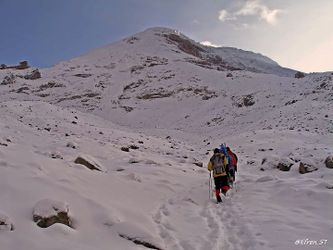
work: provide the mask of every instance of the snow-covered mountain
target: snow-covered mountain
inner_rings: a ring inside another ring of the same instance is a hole
[[[294,78],[296,71],[283,68],[266,56],[232,48],[213,48],[204,46],[171,29],[152,28],[48,69],[40,69],[41,77],[30,69],[0,68],[0,188],[0,235],[1,249],[148,249],[296,249],[295,243],[306,245],[309,240],[327,240],[325,247],[332,247],[333,216],[329,209],[332,205],[333,170],[325,166],[325,158],[332,156],[333,126],[333,76],[331,72],[310,74],[302,78]],[[220,208],[208,198],[208,172],[205,166],[209,159],[211,150],[224,141],[237,153],[240,160],[236,186]],[[56,211],[69,212],[69,227],[58,223],[44,229],[39,227],[33,222],[42,223],[38,216],[53,215]],[[324,249],[319,245],[310,249]]]
[[[211,48],[212,53],[216,54],[220,56],[231,66],[238,69],[245,70],[253,72],[261,73],[276,74],[274,75],[293,77],[297,71],[290,69],[281,67],[278,63],[267,57],[260,54],[249,51],[245,51],[240,49],[229,47],[221,47],[219,48]]]

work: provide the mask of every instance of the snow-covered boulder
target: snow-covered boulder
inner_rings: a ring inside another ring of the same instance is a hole
[[[88,168],[92,170],[102,171],[103,172],[107,172],[107,170],[99,163],[93,157],[86,155],[81,155],[77,157],[74,162],[77,164],[79,164],[83,165]]]
[[[278,169],[282,171],[289,171],[292,166],[294,163],[290,158],[286,157],[282,157],[279,155],[269,155],[263,159],[261,163],[262,167],[260,168],[264,169],[262,171],[270,169]]]
[[[14,226],[12,222],[9,217],[0,211],[0,231],[12,231],[14,230]]]
[[[318,168],[311,165],[312,164],[304,163],[300,162],[299,169],[299,173],[302,174],[308,173],[318,170]]]
[[[16,82],[16,78],[14,74],[10,73],[9,75],[5,76],[3,80],[0,85],[5,85],[14,84]]]
[[[289,171],[291,167],[293,164],[291,163],[280,162],[277,167],[279,170],[284,171]]]
[[[57,201],[49,199],[43,199],[38,202],[33,209],[33,218],[34,222],[36,222],[39,227],[46,228],[56,223],[59,223],[72,227],[72,222],[69,216],[69,207],[67,203],[59,201]]]
[[[325,161],[325,164],[327,168],[329,168],[333,169],[333,157],[332,156],[328,156]]]
[[[41,74],[37,68],[35,71],[34,69],[31,73],[24,76],[24,79],[31,80],[35,80],[41,78]]]

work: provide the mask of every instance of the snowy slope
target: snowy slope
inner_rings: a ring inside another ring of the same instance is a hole
[[[304,240],[303,247],[310,240],[328,240],[325,246],[311,246],[311,249],[332,249],[333,215],[330,211],[332,204],[333,170],[325,167],[324,159],[332,154],[333,128],[333,88],[332,73],[311,74],[301,79],[281,76],[282,69],[271,60],[260,55],[226,48],[220,49],[222,61],[207,48],[170,29],[153,28],[48,69],[41,70],[42,78],[29,81],[16,75],[28,74],[31,70],[0,70],[0,84],[4,77],[13,74],[15,79],[14,83],[0,86],[0,187],[0,218],[13,226],[13,231],[5,225],[0,225],[1,249],[147,249],[148,243],[158,249],[298,249],[295,240]],[[240,160],[236,186],[225,199],[224,204],[217,207],[208,195],[208,172],[205,167],[213,148],[225,141],[238,155]],[[74,228],[57,223],[46,229],[38,227],[33,221],[34,206],[43,199],[52,199],[68,205]],[[91,170],[74,162],[78,155],[92,159],[102,171]],[[316,171],[301,175],[298,171],[300,161],[316,167]],[[293,164],[290,171],[283,172],[276,168],[279,163]],[[245,65],[247,70],[234,70],[239,62]],[[129,152],[122,151],[122,147],[129,147]]]
[[[295,70],[284,68],[277,64],[276,62],[269,58],[260,54],[251,52],[252,51],[246,51],[235,48],[229,47],[221,47],[219,48],[212,48],[212,53],[219,55],[225,60],[233,67],[254,72],[275,74],[281,76],[285,76],[292,77],[296,74]]]

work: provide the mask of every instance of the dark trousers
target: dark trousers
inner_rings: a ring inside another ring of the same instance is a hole
[[[220,191],[222,188],[222,193],[224,193],[225,194],[229,189],[230,188],[228,184],[228,177],[226,176],[217,176],[219,177],[215,177],[214,180],[215,184],[216,196],[219,197]]]

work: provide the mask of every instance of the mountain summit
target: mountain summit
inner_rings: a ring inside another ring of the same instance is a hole
[[[79,58],[87,60],[91,63],[96,61],[102,62],[106,62],[110,59],[108,56],[112,52],[118,51],[116,55],[119,56],[127,54],[134,56],[138,53],[156,55],[162,55],[171,61],[180,59],[189,63],[192,63],[202,67],[219,70],[244,70],[252,72],[261,73],[273,74],[281,76],[294,76],[296,71],[279,66],[276,62],[263,55],[230,47],[221,47],[217,48],[205,46],[193,40],[176,30],[165,28],[149,28],[149,29],[126,38],[121,41],[93,51],[86,55]]]

